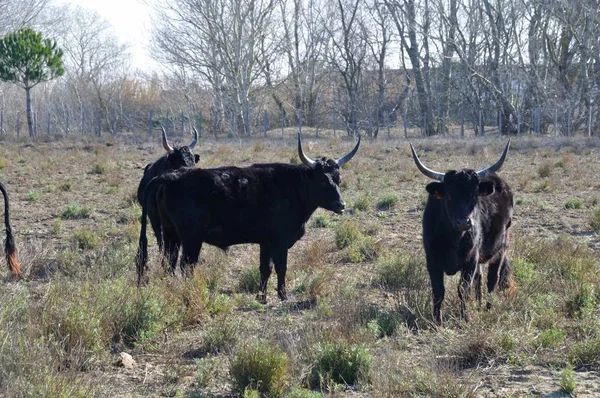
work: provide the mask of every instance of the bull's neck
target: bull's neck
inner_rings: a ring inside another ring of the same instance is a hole
[[[301,201],[302,211],[302,220],[306,223],[311,216],[316,210],[318,208],[318,204],[312,199],[310,193],[309,180],[313,178],[313,174],[315,171],[309,167],[304,165],[299,165],[300,175],[300,183],[298,184]]]

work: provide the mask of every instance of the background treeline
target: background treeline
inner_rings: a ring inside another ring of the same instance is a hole
[[[204,135],[241,136],[277,134],[271,130],[292,126],[332,129],[349,134],[359,131],[371,136],[500,133],[597,134],[600,73],[600,2],[585,0],[148,0],[153,10],[151,53],[162,69],[151,73],[132,69],[128,44],[116,35],[110,23],[93,11],[73,6],[58,5],[49,0],[0,0],[0,36],[26,25],[56,39],[64,52],[65,76],[35,88],[33,95],[36,135],[117,134],[127,131],[148,131],[159,121],[175,134],[195,125]],[[22,89],[0,82],[0,133],[12,135],[27,134]]]

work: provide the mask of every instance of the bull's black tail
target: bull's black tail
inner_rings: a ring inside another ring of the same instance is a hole
[[[138,250],[136,257],[136,265],[138,280],[137,279],[138,287],[142,284],[145,270],[147,269],[148,252],[147,247],[148,243],[147,238],[147,221],[148,205],[150,200],[156,200],[156,191],[161,182],[160,177],[154,177],[146,187],[144,194],[144,202],[142,207],[141,226]]]
[[[13,277],[20,277],[21,275],[20,265],[18,259],[17,252],[11,227],[10,223],[9,212],[9,201],[8,194],[4,185],[0,182],[0,190],[3,194],[5,206],[4,215],[4,219],[6,235],[5,246],[5,254],[9,269]]]

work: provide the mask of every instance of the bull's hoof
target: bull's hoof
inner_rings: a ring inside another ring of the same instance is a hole
[[[287,293],[284,289],[283,291],[278,291],[278,297],[279,297],[281,301],[283,301],[287,300]]]
[[[266,294],[260,293],[258,295],[257,293],[256,300],[261,304],[266,305],[267,303],[267,299]]]

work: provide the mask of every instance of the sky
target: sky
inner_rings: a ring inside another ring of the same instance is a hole
[[[151,58],[148,51],[150,35],[150,19],[151,11],[150,7],[144,4],[142,0],[57,0],[56,4],[75,4],[85,8],[94,10],[109,21],[114,27],[117,36],[122,42],[126,42],[130,44],[131,59],[132,67],[147,72],[158,69],[158,65]]]

